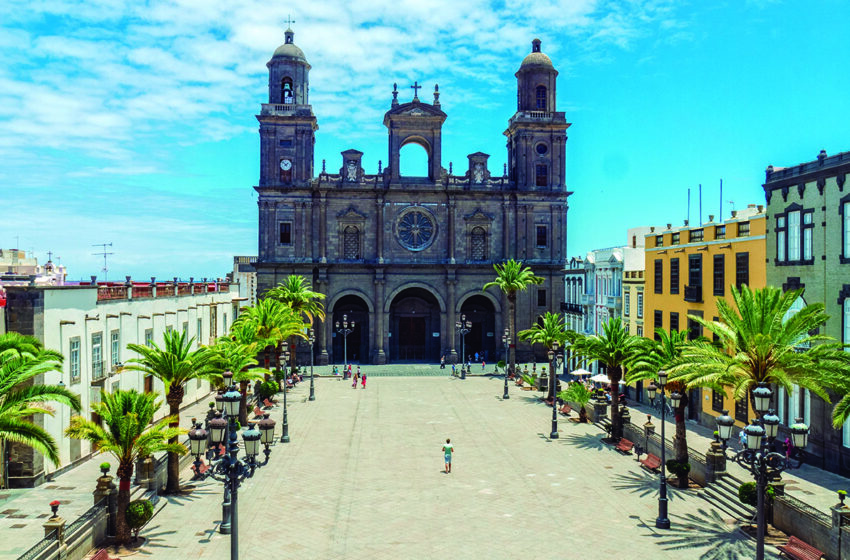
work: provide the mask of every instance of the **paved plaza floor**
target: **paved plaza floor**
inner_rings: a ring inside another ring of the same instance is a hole
[[[583,558],[723,560],[754,557],[754,543],[738,530],[735,522],[718,513],[693,490],[670,490],[670,530],[656,530],[658,476],[643,471],[633,455],[623,456],[600,442],[603,432],[596,426],[560,420],[558,440],[549,440],[550,411],[538,401],[538,394],[510,386],[511,399],[503,402],[501,378],[471,377],[464,381],[446,376],[388,377],[375,368],[364,389],[353,390],[349,381],[323,377],[316,382],[317,401],[307,402],[308,383],[302,383],[289,394],[290,444],[275,444],[270,462],[242,485],[238,496],[241,558],[310,559],[562,559]],[[195,484],[185,496],[163,498],[170,502],[141,533],[148,539],[137,557],[223,559],[229,556],[230,537],[219,533],[222,483],[209,480]],[[444,474],[441,447],[449,436],[456,450],[452,474]],[[279,406],[271,414],[280,422]],[[775,550],[768,548],[768,557],[775,557]]]

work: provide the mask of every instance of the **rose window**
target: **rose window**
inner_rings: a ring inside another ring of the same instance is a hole
[[[399,242],[406,248],[413,251],[419,251],[425,249],[432,243],[435,231],[434,223],[431,217],[425,211],[418,209],[413,209],[406,212],[399,218],[397,230]]]

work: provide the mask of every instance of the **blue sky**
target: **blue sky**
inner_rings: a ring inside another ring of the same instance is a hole
[[[368,0],[274,3],[246,0],[183,0],[136,2],[109,0],[7,0],[0,4],[0,194],[4,209],[0,227],[0,247],[30,249],[44,262],[48,250],[61,257],[72,279],[103,273],[95,244],[112,242],[109,277],[223,276],[232,266],[233,254],[256,254],[256,195],[259,143],[255,116],[267,96],[267,60],[282,40],[288,14],[295,20],[296,41],[311,62],[311,102],[318,119],[316,170],[326,158],[329,171],[340,168],[340,152],[351,147],[364,152],[364,169],[374,174],[379,159],[386,162],[387,142],[381,116],[389,107],[393,82],[399,82],[402,102],[408,100],[414,79],[425,85],[423,101],[439,82],[442,106],[448,117],[443,130],[443,160],[462,168],[468,153],[489,152],[492,172],[499,173],[506,158],[503,130],[515,109],[515,72],[536,36],[559,70],[558,107],[572,124],[568,140],[569,254],[625,243],[627,227],[681,222],[687,215],[687,188],[692,188],[691,221],[697,220],[697,185],[703,185],[703,218],[719,212],[719,180],[724,180],[724,217],[731,208],[764,201],[761,185],[766,165],[787,166],[814,159],[821,148],[832,154],[850,149],[850,75],[845,67],[850,4],[837,0],[807,3],[770,1],[695,2],[651,0],[600,1]]]

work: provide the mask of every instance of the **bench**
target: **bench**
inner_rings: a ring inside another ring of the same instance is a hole
[[[263,403],[264,407],[269,408],[271,408],[275,406],[275,403],[269,399],[267,398],[266,397],[263,401]]]
[[[631,454],[633,448],[635,444],[629,440],[625,438],[621,438],[617,444],[616,449],[622,453],[627,454]]]
[[[777,547],[780,551],[780,557],[783,553],[789,558],[797,560],[818,560],[822,558],[824,553],[812,546],[792,535],[789,538],[787,545],[778,545]]]
[[[659,469],[661,465],[661,461],[660,457],[650,453],[648,453],[646,458],[640,460],[640,463],[646,468],[652,471],[655,471]]]
[[[93,556],[92,556],[90,560],[117,560],[119,559],[114,559],[110,557],[106,549],[101,549]]]
[[[523,386],[524,383],[522,379],[521,378],[517,378],[516,382],[515,380],[515,385],[520,387]]]
[[[257,406],[255,404],[253,411],[254,415],[259,418],[262,418],[267,412],[262,410]]]
[[[559,409],[559,413],[565,416],[569,416],[570,412],[571,413],[572,409],[569,404],[564,403]]]
[[[206,473],[209,469],[210,465],[202,462],[201,464],[200,462],[200,467],[196,470],[194,462],[191,466],[191,470],[197,474],[195,475],[202,475]]]

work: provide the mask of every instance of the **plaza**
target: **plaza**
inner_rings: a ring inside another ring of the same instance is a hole
[[[289,394],[290,444],[275,443],[269,464],[244,483],[238,492],[240,557],[343,559],[447,558],[537,559],[596,558],[752,558],[753,544],[732,521],[713,509],[693,490],[670,490],[670,531],[656,530],[658,476],[642,470],[634,455],[622,455],[600,441],[604,433],[597,425],[560,421],[560,440],[548,440],[549,417],[536,392],[525,392],[511,385],[511,400],[501,400],[502,378],[473,375],[463,382],[432,365],[367,367],[367,389],[352,389],[350,381],[325,377],[317,380],[317,401],[307,402],[308,386],[304,382]],[[220,534],[222,484],[209,480],[190,484],[192,490],[183,495],[163,498],[169,502],[141,533],[147,539],[140,552],[144,557],[166,558],[227,558],[231,537]],[[456,449],[452,474],[444,474],[441,446],[449,436]],[[278,421],[281,410],[278,406],[270,414]]]

